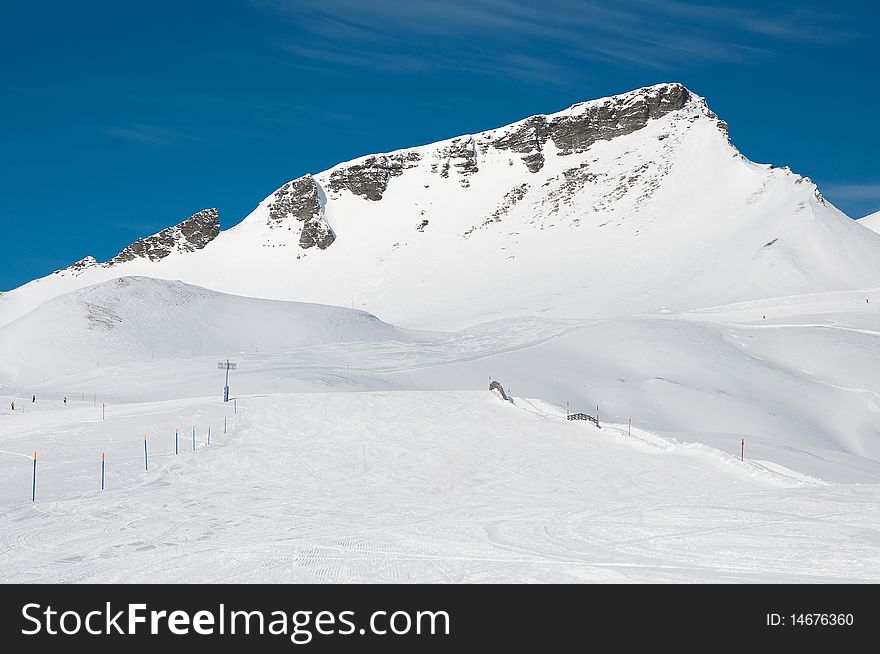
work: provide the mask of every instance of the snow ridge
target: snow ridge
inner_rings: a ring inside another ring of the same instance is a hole
[[[144,276],[179,280],[218,291],[259,298],[302,301],[364,308],[390,321],[412,327],[455,329],[494,319],[535,314],[566,318],[612,317],[656,310],[660,306],[688,309],[787,295],[880,286],[880,236],[868,235],[821,196],[812,181],[787,169],[751,163],[731,145],[727,128],[702,99],[679,83],[665,83],[571,106],[560,112],[528,117],[510,125],[421,146],[362,157],[291,180],[268,196],[237,226],[220,232],[215,210],[207,210],[170,229],[135,243],[104,266],[87,259],[0,297],[0,325],[18,318],[54,296],[120,276]]]

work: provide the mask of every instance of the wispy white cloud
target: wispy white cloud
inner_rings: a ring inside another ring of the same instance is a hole
[[[842,16],[826,10],[821,11],[811,8],[805,8],[793,3],[781,11],[773,11],[769,6],[765,12],[722,4],[710,4],[680,0],[637,0],[633,5],[644,7],[671,18],[675,18],[693,26],[721,29],[727,31],[741,32],[787,40],[831,43],[848,34],[841,26]]]
[[[135,122],[120,126],[116,125],[102,126],[98,128],[100,132],[113,138],[155,147],[172,147],[197,140],[190,135],[169,128],[143,123]]]
[[[512,75],[553,84],[562,72],[575,77],[588,76],[590,61],[660,69],[717,62],[756,61],[776,50],[775,45],[797,41],[829,43],[844,36],[839,17],[829,12],[817,12],[796,7],[761,11],[683,0],[631,0],[612,3],[593,0],[419,0],[252,0],[254,5],[286,14],[307,39],[281,45],[291,56],[320,65],[378,69],[402,74],[445,69]]]

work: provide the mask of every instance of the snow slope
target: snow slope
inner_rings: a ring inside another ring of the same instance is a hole
[[[878,451],[880,291],[828,293],[607,320],[504,319],[455,333],[400,332],[357,310],[229,297],[175,282],[125,278],[60,297],[0,331],[5,358],[20,350],[25,367],[0,381],[0,581],[56,582],[185,581],[420,581],[672,581],[877,582],[880,568],[880,455]],[[230,379],[236,401],[228,406],[220,401],[223,377],[215,362],[229,355],[240,364]],[[601,405],[602,430],[565,420],[565,403],[578,412]],[[485,390],[489,378],[500,379],[516,401],[511,405]],[[39,455],[37,503],[29,501],[33,451]],[[99,492],[100,452],[107,456],[107,491]],[[143,471],[143,435],[148,437],[151,469]],[[32,361],[51,362],[42,381]],[[99,353],[112,359],[95,366],[86,359]],[[164,349],[147,351],[158,335]],[[746,461],[738,459],[744,437]]]
[[[875,483],[880,479],[880,347],[880,290],[830,293],[728,305],[683,313],[663,312],[602,320],[502,319],[460,332],[418,332],[393,328],[358,310],[228,296],[178,283],[144,278],[122,278],[57,298],[0,330],[0,418],[8,415],[11,400],[28,411],[33,393],[42,399],[93,398],[112,404],[220,395],[223,377],[216,361],[231,358],[241,364],[232,376],[233,392],[251,395],[338,391],[445,391],[486,389],[489,379],[499,379],[511,393],[594,413],[597,404],[604,419],[622,423],[631,417],[637,426],[682,441],[706,444],[734,455],[745,437],[751,455],[830,482]]]
[[[868,215],[861,218],[856,221],[862,225],[875,232],[880,232],[880,211]]]
[[[488,391],[425,393],[339,393],[240,398],[236,414],[216,400],[198,399],[114,406],[108,421],[95,421],[92,404],[41,406],[21,417],[2,437],[0,492],[4,509],[0,514],[0,582],[642,582],[680,581],[749,582],[877,582],[880,578],[879,486],[829,486],[756,461],[743,462],[707,448],[676,445],[637,430],[628,438],[624,429],[573,422],[540,402],[505,403]],[[38,502],[30,503],[30,451],[38,449]],[[107,455],[107,490],[99,491],[101,450]],[[143,433],[148,433],[152,467],[143,471]],[[174,455],[174,428],[184,432],[180,455]],[[190,426],[197,427],[196,450],[191,452]],[[208,424],[214,427],[212,445],[205,438]],[[222,434],[222,418],[228,418],[229,434]]]
[[[53,378],[78,371],[155,359],[222,353],[229,356],[253,345],[266,351],[283,352],[292,348],[347,341],[364,342],[401,338],[404,333],[362,311],[301,303],[267,301],[223,294],[177,282],[144,278],[119,278],[52,299],[21,318],[0,328],[0,378],[31,384],[48,375]]]
[[[86,261],[0,296],[0,324],[10,322],[52,297],[120,275],[170,278],[236,295],[312,302],[362,308],[395,325],[452,330],[499,318],[536,315],[570,318],[606,318],[666,308],[685,309],[800,293],[880,286],[880,235],[869,235],[823,199],[811,181],[788,170],[749,162],[728,141],[727,128],[698,97],[677,84],[664,84],[577,105],[556,114],[533,117],[501,128],[386,154],[364,157],[283,185],[238,225],[219,234],[207,211],[127,252],[109,265]]]

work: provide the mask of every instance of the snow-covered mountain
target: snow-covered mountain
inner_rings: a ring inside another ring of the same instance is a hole
[[[578,105],[487,132],[359,159],[284,184],[236,226],[223,232],[214,208],[134,243],[105,263],[89,258],[0,296],[0,494],[3,550],[0,581],[440,581],[877,581],[880,444],[880,236],[827,203],[812,183],[789,170],[751,163],[730,144],[726,126],[700,98],[678,84],[664,84]],[[235,402],[222,403],[226,357],[240,364],[229,380]],[[600,425],[567,419],[569,411],[593,414]],[[95,473],[107,454],[107,492]],[[512,402],[487,390],[499,380]],[[37,486],[31,484],[35,452],[41,463]]]
[[[173,279],[236,295],[312,302],[362,308],[394,324],[433,328],[458,328],[497,318],[526,315],[586,318],[626,315],[666,307],[686,309],[792,294],[880,286],[880,236],[872,236],[827,202],[810,180],[783,168],[751,163],[729,143],[727,125],[710,110],[704,100],[679,84],[663,84],[573,106],[555,114],[534,116],[505,127],[394,152],[363,157],[284,184],[235,227],[220,232],[216,211],[209,209],[129,247],[105,264],[88,258],[0,297],[0,324],[9,323],[52,297],[115,277],[140,276]]]

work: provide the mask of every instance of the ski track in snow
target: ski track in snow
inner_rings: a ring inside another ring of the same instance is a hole
[[[38,502],[29,503],[29,464],[4,465],[0,579],[7,581],[111,582],[128,581],[336,582],[377,581],[477,582],[482,581],[877,581],[880,538],[877,486],[820,485],[777,466],[738,461],[709,447],[672,442],[636,428],[629,438],[624,425],[593,426],[565,420],[565,414],[541,401],[519,400],[513,406],[486,392],[378,392],[374,393],[322,393],[238,398],[239,414],[212,399],[115,406],[113,420],[100,424],[108,435],[148,426],[154,448],[149,472],[143,472],[137,432],[111,442],[107,491],[97,491],[98,458],[56,458],[55,449],[100,449],[99,440],[87,430],[61,433],[39,453]],[[220,426],[224,415],[232,421],[228,435],[215,428],[210,448],[201,437],[196,453],[183,438],[181,455],[173,456],[173,434],[183,412]],[[60,409],[30,415],[31,435],[41,422],[58,428]]]

